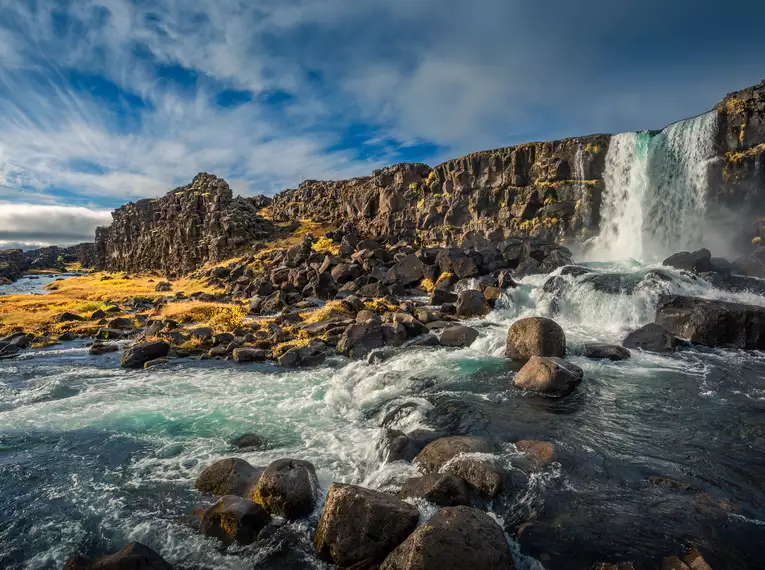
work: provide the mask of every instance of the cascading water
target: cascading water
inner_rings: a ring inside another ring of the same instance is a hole
[[[646,132],[617,134],[612,138],[606,158],[604,177],[606,187],[602,212],[602,229],[591,251],[591,258],[611,260],[630,258],[646,261],[656,261],[673,252],[702,246],[708,184],[707,167],[714,154],[714,137],[717,115],[711,112],[669,126],[656,135]]]

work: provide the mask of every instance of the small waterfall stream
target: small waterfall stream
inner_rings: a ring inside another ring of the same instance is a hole
[[[701,247],[703,243],[703,233],[708,185],[707,167],[714,154],[714,135],[716,127],[716,114],[711,112],[669,126],[659,133],[635,132],[618,134],[612,138],[606,158],[604,177],[606,187],[603,204],[601,233],[595,241],[591,253],[592,259],[611,260],[630,258],[646,261],[656,261],[676,251]]]

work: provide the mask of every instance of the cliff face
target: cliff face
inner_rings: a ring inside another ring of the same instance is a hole
[[[123,206],[112,213],[113,222],[110,226],[97,229],[95,246],[98,269],[132,272],[158,270],[170,275],[178,275],[190,272],[207,262],[220,261],[237,253],[244,247],[266,237],[272,230],[272,223],[257,214],[258,206],[253,200],[234,196],[225,180],[200,172],[188,186],[177,188],[161,198],[153,200],[142,200]]]
[[[741,237],[759,245],[765,245],[765,80],[757,85],[728,95],[715,109],[718,114],[718,146],[720,158],[713,167],[713,195],[719,203],[729,208],[738,224],[743,224],[749,228],[749,233]]]
[[[274,198],[271,207],[273,218],[281,222],[302,216],[324,223],[354,222],[364,231],[385,237],[419,236],[428,241],[450,242],[468,230],[501,230],[508,234],[565,240],[595,232],[598,228],[604,161],[610,138],[608,134],[543,143],[532,143],[473,154],[441,164],[432,169],[422,164],[401,164],[375,171],[372,176],[333,182],[306,181],[296,189],[283,192]]]
[[[16,280],[29,270],[30,266],[29,259],[25,256],[23,251],[18,248],[13,250],[0,250],[0,284],[9,283]]]

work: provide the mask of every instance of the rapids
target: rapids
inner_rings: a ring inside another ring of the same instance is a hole
[[[508,530],[518,567],[582,568],[598,560],[657,560],[688,540],[705,546],[730,568],[758,568],[765,534],[765,383],[765,354],[696,348],[665,356],[633,351],[633,359],[618,363],[591,361],[576,355],[584,341],[619,342],[628,331],[652,320],[658,294],[673,292],[765,305],[763,296],[726,293],[695,277],[663,267],[601,263],[589,264],[592,274],[560,277],[554,290],[543,286],[551,276],[526,277],[487,318],[471,322],[482,334],[468,349],[422,348],[406,351],[378,365],[333,358],[319,368],[284,370],[268,364],[237,365],[218,361],[183,361],[151,371],[120,370],[118,353],[91,357],[82,343],[67,343],[0,363],[0,568],[60,568],[73,553],[105,554],[137,539],[151,546],[179,568],[251,568],[322,567],[310,554],[310,523],[288,525],[292,538],[260,550],[252,546],[223,549],[213,540],[199,536],[183,517],[204,500],[193,488],[195,477],[211,461],[235,454],[258,466],[285,455],[314,462],[324,490],[331,481],[353,482],[380,489],[393,489],[416,471],[410,464],[380,462],[374,447],[383,421],[401,430],[428,427],[488,435],[505,443],[500,459],[514,470],[512,442],[522,438],[554,441],[558,461],[531,476],[512,502],[495,501],[486,506]],[[511,387],[512,365],[502,357],[507,329],[515,319],[530,315],[553,316],[566,331],[571,360],[585,370],[585,380],[569,398],[554,400],[525,394]],[[264,452],[236,452],[228,442],[243,432],[257,432],[273,446]],[[670,477],[686,486],[650,477]],[[422,504],[423,518],[433,510]]]

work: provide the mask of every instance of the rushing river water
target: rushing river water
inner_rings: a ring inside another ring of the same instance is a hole
[[[501,458],[510,468],[517,454],[510,443],[521,438],[555,442],[558,460],[530,477],[512,498],[487,504],[509,532],[519,567],[585,568],[597,560],[657,560],[691,541],[715,553],[714,568],[761,568],[765,533],[765,354],[695,348],[668,355],[633,352],[633,358],[625,362],[592,361],[576,355],[583,341],[619,342],[629,330],[651,321],[658,293],[677,292],[765,305],[763,296],[723,293],[701,280],[662,267],[664,277],[636,264],[626,270],[629,295],[596,291],[592,276],[566,277],[559,295],[543,292],[544,275],[525,279],[487,319],[474,321],[482,336],[468,349],[423,348],[406,351],[378,365],[334,359],[319,368],[286,371],[267,364],[237,365],[225,362],[184,360],[162,369],[127,371],[119,368],[119,354],[89,356],[83,344],[68,343],[0,363],[0,568],[60,568],[73,553],[104,554],[136,539],[150,545],[179,568],[277,568],[322,566],[308,555],[301,559],[278,548],[235,547],[225,551],[212,539],[201,537],[183,517],[204,500],[193,487],[197,474],[214,460],[236,454],[258,466],[286,456],[312,460],[325,490],[331,481],[351,482],[388,490],[417,473],[410,464],[381,464],[374,449],[382,418],[401,403],[411,404],[395,415],[394,428],[436,427],[488,436],[505,443]],[[558,400],[529,395],[511,387],[512,365],[502,356],[507,329],[515,319],[530,315],[553,316],[566,330],[570,359],[585,370],[585,380],[570,397]],[[237,453],[228,445],[233,436],[256,431],[273,445],[269,451]],[[292,529],[309,553],[310,524],[304,521]],[[600,264],[596,276],[614,271],[617,266]]]

